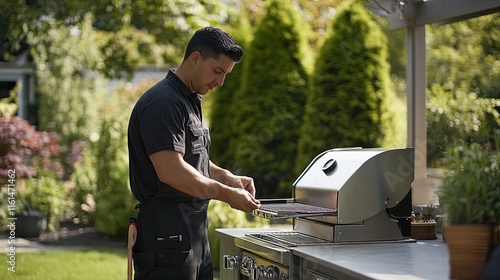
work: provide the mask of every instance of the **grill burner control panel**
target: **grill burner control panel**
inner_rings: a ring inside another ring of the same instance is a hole
[[[249,252],[244,251],[241,259],[240,270],[241,275],[248,277],[244,279],[257,280],[289,280],[288,272],[288,268],[284,266],[265,259],[258,256]],[[238,258],[233,256],[225,255],[224,257],[225,263],[230,263],[232,267],[228,269],[233,269],[238,267],[237,262]],[[232,260],[236,260],[236,264],[232,261]]]

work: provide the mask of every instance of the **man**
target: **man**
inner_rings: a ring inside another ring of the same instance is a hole
[[[231,72],[235,64],[241,61],[243,53],[241,48],[228,33],[213,27],[206,27],[197,31],[188,43],[183,61],[177,69],[169,71],[165,79],[159,82],[143,94],[136,104],[131,114],[128,131],[128,139],[130,170],[130,183],[133,194],[140,203],[137,225],[137,240],[133,248],[135,279],[213,279],[212,264],[207,236],[207,209],[210,198],[220,200],[239,210],[249,212],[259,207],[260,203],[255,197],[255,188],[252,178],[234,175],[230,172],[217,166],[210,161],[208,151],[210,140],[208,130],[202,120],[201,97],[217,86],[222,86],[226,75]]]

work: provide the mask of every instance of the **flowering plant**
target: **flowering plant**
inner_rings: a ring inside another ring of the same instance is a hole
[[[59,155],[61,148],[58,143],[59,139],[59,135],[55,132],[36,131],[35,127],[30,124],[25,120],[16,116],[0,117],[0,176],[3,177],[7,175],[9,169],[16,169],[16,175],[20,178],[27,178],[35,176],[37,171],[34,161],[39,158],[43,164],[43,161]],[[57,168],[52,165],[52,169]]]

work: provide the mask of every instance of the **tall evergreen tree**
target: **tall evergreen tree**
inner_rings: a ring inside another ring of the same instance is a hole
[[[230,149],[234,146],[233,141],[235,137],[231,124],[236,113],[233,104],[234,97],[241,88],[245,64],[248,60],[247,56],[248,50],[247,46],[251,40],[251,26],[244,12],[242,12],[231,27],[225,28],[235,39],[235,41],[243,47],[244,57],[242,62],[234,67],[233,70],[226,78],[223,86],[217,89],[212,96],[212,105],[210,115],[211,133],[212,143],[210,148],[211,160],[220,166],[228,169],[237,172],[234,160],[234,152]]]
[[[233,104],[237,113],[234,119],[234,131],[238,136],[234,151],[237,163],[242,173],[252,176],[256,183],[259,197],[291,196],[291,182],[296,176],[293,171],[300,125],[306,98],[307,74],[303,64],[307,46],[307,29],[304,21],[288,0],[273,0],[266,3],[266,12],[256,28],[253,40],[248,51],[243,90],[238,92]]]
[[[357,146],[366,148],[382,146],[385,136],[391,133],[392,122],[387,111],[387,104],[390,92],[390,70],[387,61],[387,53],[386,38],[376,24],[371,20],[369,12],[359,1],[347,3],[339,11],[333,20],[324,42],[319,51],[311,81],[311,87],[305,110],[304,120],[301,130],[296,170],[302,170],[316,155],[325,150],[340,147],[350,147]]]

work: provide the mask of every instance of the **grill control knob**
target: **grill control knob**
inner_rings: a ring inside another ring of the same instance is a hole
[[[265,279],[272,280],[280,280],[279,277],[280,273],[279,272],[279,268],[273,265],[271,265],[266,268],[266,270],[267,278]]]
[[[251,258],[247,256],[245,256],[242,261],[241,264],[241,271],[247,274],[248,276],[252,272],[254,265],[254,260]]]
[[[226,269],[232,270],[237,269],[238,265],[238,261],[239,257],[238,256],[224,255],[223,258],[223,268]]]
[[[266,280],[268,279],[267,276],[266,268],[262,265],[257,266],[259,267],[253,269],[252,271],[251,278],[249,279],[254,280]]]

